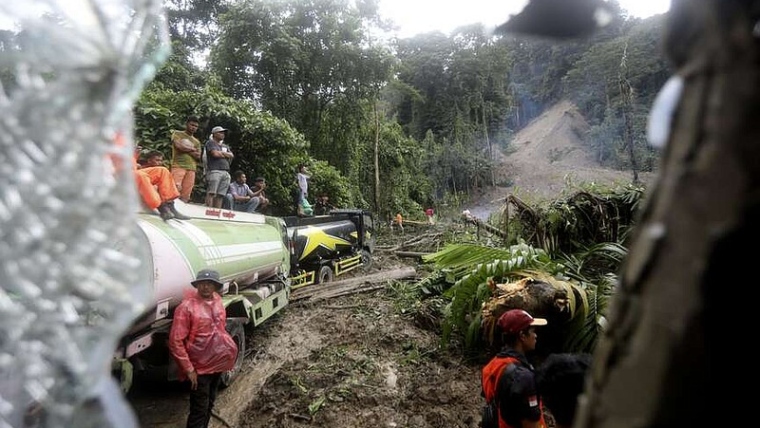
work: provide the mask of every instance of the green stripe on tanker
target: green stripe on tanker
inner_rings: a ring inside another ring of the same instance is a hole
[[[222,279],[229,280],[260,267],[284,263],[283,252],[285,245],[281,232],[269,224],[241,223],[195,219],[191,222],[165,222],[156,216],[147,215],[140,218],[167,237],[175,248],[185,258],[191,273],[210,266],[221,273]],[[288,267],[282,266],[286,272]]]

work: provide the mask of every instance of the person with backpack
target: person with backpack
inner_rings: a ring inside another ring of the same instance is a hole
[[[546,325],[547,321],[541,318],[535,318],[523,309],[511,309],[502,314],[497,321],[497,326],[501,332],[504,346],[500,351],[481,371],[482,394],[486,400],[481,423],[481,428],[546,428],[541,401],[537,390],[534,369],[527,359],[526,354],[536,348],[537,336],[535,327]]]

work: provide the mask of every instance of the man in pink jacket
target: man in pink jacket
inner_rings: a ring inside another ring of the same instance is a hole
[[[197,290],[187,295],[175,310],[169,338],[169,349],[180,369],[180,379],[188,378],[191,383],[187,428],[208,428],[222,373],[233,368],[238,352],[237,346],[225,328],[226,314],[219,294],[223,285],[218,272],[210,269],[204,269],[198,272],[196,279],[191,283]]]

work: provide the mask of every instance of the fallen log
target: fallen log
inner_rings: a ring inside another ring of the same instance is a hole
[[[479,229],[482,228],[489,232],[498,236],[502,238],[508,238],[507,233],[485,222],[470,214],[471,213],[467,210],[463,212],[462,217],[464,221],[476,225]]]
[[[427,252],[423,252],[403,251],[396,251],[395,254],[397,257],[406,258],[414,258],[421,259],[422,257],[426,255],[432,254],[434,253]]]
[[[366,284],[361,286],[349,289],[342,289],[341,291],[320,293],[314,295],[308,300],[311,301],[323,300],[325,299],[334,298],[353,294],[364,293],[381,289],[385,288],[386,284]]]
[[[440,238],[443,234],[440,232],[435,232],[417,236],[402,243],[393,247],[376,247],[383,250],[383,252],[394,252],[407,247],[414,245],[420,244],[426,241],[434,240]]]
[[[386,281],[398,279],[411,278],[416,275],[416,270],[412,267],[404,267],[388,271],[382,271],[374,274],[356,277],[338,281],[322,284],[316,284],[304,287],[297,290],[292,293],[290,299],[291,301],[302,300],[320,300],[350,294],[369,291],[382,287]],[[379,283],[381,286],[377,287]]]

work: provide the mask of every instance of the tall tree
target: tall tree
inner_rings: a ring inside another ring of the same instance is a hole
[[[226,11],[228,2],[224,0],[164,0],[164,3],[172,41],[181,45],[185,48],[195,52],[200,53],[211,45],[216,38],[218,29],[217,22],[220,15]]]
[[[436,32],[398,41],[397,49],[401,64],[398,78],[403,84],[399,86],[414,89],[397,93],[396,108],[398,120],[415,139],[424,139],[430,131],[434,140],[454,145],[437,152],[442,156],[456,152],[460,157],[458,162],[450,163],[447,158],[431,159],[431,167],[442,163],[447,165],[448,173],[440,184],[447,190],[467,190],[481,185],[490,180],[488,172],[494,144],[506,144],[507,135],[506,120],[509,113],[511,100],[507,80],[511,62],[508,53],[479,24],[457,28],[450,37]]]
[[[386,46],[370,43],[369,28],[378,20],[376,2],[369,0],[356,5],[348,0],[286,0],[272,1],[250,0],[234,6],[221,20],[221,33],[218,45],[212,51],[213,68],[233,95],[257,100],[262,107],[285,119],[305,135],[310,142],[312,155],[330,162],[346,173],[354,165],[356,140],[351,137],[366,119],[363,100],[374,97],[389,77],[394,60]]]

